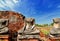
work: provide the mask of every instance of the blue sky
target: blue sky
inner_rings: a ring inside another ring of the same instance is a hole
[[[35,18],[36,19],[36,23],[39,24],[48,24],[46,23],[50,24],[51,23],[53,18],[60,18],[60,0],[0,0],[0,10],[9,10],[13,11],[20,12],[25,16],[28,18],[29,17]]]

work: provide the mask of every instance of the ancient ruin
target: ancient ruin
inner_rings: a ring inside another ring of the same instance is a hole
[[[40,38],[40,31],[36,29],[35,24],[35,19],[31,18],[27,18],[23,21],[25,22],[25,26],[20,30],[18,31],[18,35],[17,39],[20,41],[22,39],[30,39],[28,38],[34,39],[34,38],[39,40]]]
[[[7,36],[8,40],[7,41],[19,41],[19,39],[25,39],[23,38],[29,39],[27,38],[31,39],[29,38],[35,39],[33,38],[37,39],[40,39],[39,35],[40,37],[39,33],[41,32],[35,28],[35,19],[31,18],[24,18],[26,17],[21,14],[16,12],[10,11],[0,11],[0,35],[5,35],[9,35]],[[4,36],[0,37],[3,41],[6,41],[4,40],[3,39],[3,38],[1,37],[4,37]]]
[[[53,23],[54,23],[53,27],[50,31],[50,36],[53,37],[60,37],[60,18],[55,18],[54,20],[53,18]]]
[[[26,17],[21,14],[16,12],[10,11],[0,11],[0,34],[3,35],[3,33],[7,35],[9,35],[9,41],[16,41],[17,39],[16,40],[18,33],[17,35],[17,31],[21,29],[24,25],[24,18]]]
[[[4,34],[8,33],[8,19],[0,19],[0,34]]]

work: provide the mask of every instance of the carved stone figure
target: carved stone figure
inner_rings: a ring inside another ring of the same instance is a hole
[[[0,34],[6,34],[8,31],[8,19],[0,19]]]
[[[50,36],[52,37],[56,36],[59,37],[60,35],[60,18],[55,18],[54,20],[53,18],[53,23],[54,23],[53,27],[50,31]]]
[[[20,13],[15,12],[11,11],[0,11],[0,33],[4,33],[5,32],[9,29],[9,41],[16,41],[16,38],[18,34],[17,31],[21,29],[24,25],[24,20],[25,16],[24,16]],[[9,19],[9,24],[8,22]],[[6,25],[5,23],[6,21]],[[8,20],[7,21],[7,19],[8,19]],[[8,27],[7,28],[7,26],[8,26]],[[4,29],[1,29],[2,28]],[[4,30],[5,30],[5,31],[4,32]]]
[[[35,24],[35,19],[31,18],[26,18],[25,21],[25,26],[21,29],[18,31],[18,35],[17,39],[21,39],[25,38],[29,39],[30,38],[35,38],[40,39],[40,34],[39,36],[40,31],[36,29]]]

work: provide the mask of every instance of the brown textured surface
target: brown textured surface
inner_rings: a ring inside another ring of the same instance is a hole
[[[0,35],[0,41],[8,41],[8,37],[10,36],[6,35]]]
[[[9,22],[9,23],[8,27],[10,32],[14,32],[17,31],[23,27],[24,25],[23,17],[25,17],[23,15],[16,12],[8,11],[0,11],[0,20],[1,18],[5,19],[9,19],[13,16],[15,16],[16,19],[17,17],[17,22]]]
[[[23,41],[38,41],[38,39],[22,39],[24,40],[20,40]]]

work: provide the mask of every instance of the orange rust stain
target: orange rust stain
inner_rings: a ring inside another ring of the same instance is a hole
[[[18,19],[16,20],[20,20],[18,22],[14,23],[9,23],[8,27],[10,31],[15,32],[13,31],[18,31],[20,29],[24,26],[23,15],[15,12],[9,11],[0,11],[0,19],[3,18],[4,19],[8,19],[12,16],[14,16]]]

